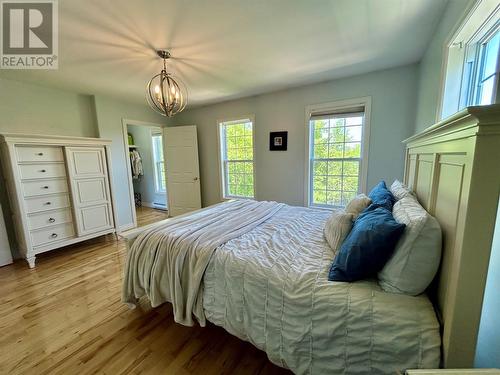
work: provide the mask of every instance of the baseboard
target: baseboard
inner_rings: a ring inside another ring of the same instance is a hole
[[[150,202],[147,202],[143,201],[142,204],[142,206],[150,208],[152,208],[167,211],[167,209],[166,205],[161,205]]]

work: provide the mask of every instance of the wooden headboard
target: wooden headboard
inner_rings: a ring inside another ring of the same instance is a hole
[[[407,140],[405,175],[404,179],[407,185],[415,191],[420,202],[440,223],[443,233],[443,255],[440,270],[430,294],[435,301],[442,324],[443,367],[453,368],[473,367],[477,337],[490,255],[500,189],[500,103],[491,106],[470,107],[436,124]]]

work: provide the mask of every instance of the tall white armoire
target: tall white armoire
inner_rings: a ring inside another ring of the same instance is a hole
[[[111,179],[110,155],[109,148],[112,141],[94,138],[15,134],[2,134],[0,140],[2,165],[4,169],[18,245],[18,251],[27,261],[31,268],[35,266],[35,258],[37,254],[99,236],[115,232],[115,219]]]

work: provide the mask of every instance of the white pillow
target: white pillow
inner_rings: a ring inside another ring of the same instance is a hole
[[[324,230],[324,236],[335,254],[344,240],[351,230],[353,223],[353,215],[342,210],[334,210],[330,216],[325,223]]]
[[[390,190],[393,195],[397,201],[409,195],[413,196],[413,192],[403,183],[396,179],[390,187]]]
[[[353,214],[354,221],[357,217],[358,217],[360,213],[372,203],[372,201],[369,197],[364,194],[359,194],[349,202],[345,208],[345,212]]]
[[[442,243],[440,226],[436,219],[426,212],[413,195],[408,195],[395,203],[393,209],[393,216],[397,222],[406,224],[405,231],[397,244],[392,256],[378,275],[380,285],[385,291],[413,295],[421,294],[431,283],[439,267],[441,256]]]

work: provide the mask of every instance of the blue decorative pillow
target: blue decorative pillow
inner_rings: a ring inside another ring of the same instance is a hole
[[[391,256],[400,237],[403,233],[405,228],[405,224],[401,224],[395,221],[391,212],[382,207],[368,207],[356,220],[351,231],[342,244],[338,253],[330,269],[328,279],[331,281],[355,281],[376,275],[384,266]]]
[[[395,199],[393,195],[387,187],[384,181],[380,181],[371,191],[368,196],[372,200],[372,204],[377,206],[384,207],[391,212],[395,201]]]

